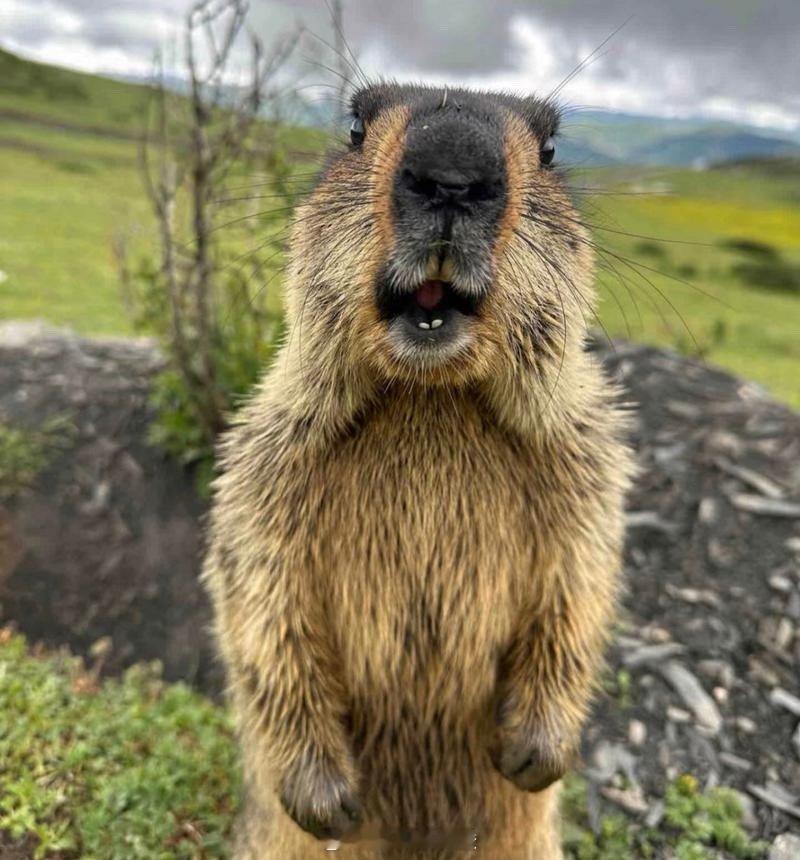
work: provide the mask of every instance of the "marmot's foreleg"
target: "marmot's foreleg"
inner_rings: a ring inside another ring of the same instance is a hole
[[[344,725],[345,717],[344,696],[335,659],[325,638],[326,622],[308,594],[296,593],[301,576],[287,574],[278,587],[268,588],[274,576],[261,578],[266,594],[280,594],[280,607],[270,607],[268,599],[254,600],[252,595],[232,595],[219,606],[218,623],[233,686],[234,705],[241,732],[253,809],[274,810],[272,817],[283,817],[275,803],[276,793],[282,807],[298,826],[319,839],[338,838],[356,828],[361,818],[356,769]],[[261,607],[255,614],[251,606]]]
[[[492,757],[499,771],[522,790],[538,792],[562,777],[568,769],[579,745],[581,727],[587,715],[614,609],[616,565],[615,559],[606,569],[597,571],[590,586],[586,577],[565,578],[521,623],[502,663],[498,687],[497,708],[498,734]]]

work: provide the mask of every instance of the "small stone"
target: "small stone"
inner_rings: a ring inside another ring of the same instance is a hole
[[[93,643],[89,651],[91,656],[96,659],[104,659],[110,654],[113,649],[113,642],[111,637],[106,636],[99,639]]]
[[[708,555],[710,560],[716,565],[722,567],[727,567],[734,561],[734,553],[727,547],[717,537],[711,537],[708,543]]]
[[[607,786],[601,788],[600,792],[605,798],[621,807],[626,811],[635,814],[641,814],[648,811],[649,807],[641,788],[624,789]]]
[[[795,748],[798,757],[800,757],[800,722],[798,725],[792,737],[792,742]]]
[[[705,497],[700,502],[698,510],[698,515],[700,522],[707,525],[712,524],[717,521],[719,506],[717,500],[712,497]]]
[[[621,744],[614,744],[604,740],[594,749],[590,766],[586,768],[586,775],[596,784],[609,784],[617,774],[622,774],[627,780],[629,785],[635,787],[639,785],[635,770],[636,759],[626,747]]]
[[[780,678],[778,674],[760,660],[752,657],[749,661],[749,674],[753,680],[770,687],[776,686],[780,683]]]
[[[756,723],[748,717],[737,717],[734,722],[737,729],[746,734],[755,734],[757,727]]]
[[[800,504],[780,499],[775,499],[752,494],[741,493],[730,496],[730,502],[738,509],[750,513],[763,516],[794,518],[800,518]]]
[[[728,699],[728,691],[726,688],[719,686],[712,688],[712,694],[714,698],[718,704],[723,705],[727,703]]]
[[[715,430],[709,434],[706,441],[708,446],[714,450],[728,455],[735,458],[742,454],[743,445],[742,441],[735,435],[725,430]]]
[[[660,644],[643,646],[625,655],[623,659],[623,664],[630,669],[641,665],[651,665],[678,655],[685,650],[684,646],[678,643],[670,642]]]
[[[789,711],[796,716],[800,718],[800,698],[779,687],[775,687],[769,694],[769,700],[771,704]]]
[[[731,789],[737,798],[740,804],[742,812],[741,824],[748,830],[753,831],[757,830],[759,826],[759,822],[756,815],[755,804],[752,798],[748,795],[734,789]]]
[[[691,722],[691,714],[686,710],[672,706],[668,706],[666,712],[667,718],[672,722],[681,724],[685,724]]]
[[[677,587],[667,583],[665,590],[669,595],[684,602],[691,604],[703,604],[711,607],[715,607],[719,606],[719,599],[717,595],[709,589],[699,589],[687,587]]]
[[[782,593],[787,594],[793,590],[793,584],[789,578],[779,574],[771,575],[768,581],[771,588]]]
[[[774,808],[786,813],[796,818],[800,819],[800,806],[797,805],[796,799],[793,795],[786,791],[785,787],[776,783],[769,783],[765,786],[749,784],[747,787],[748,791],[758,799]]]
[[[647,730],[646,726],[642,721],[634,719],[629,722],[628,731],[628,738],[631,745],[638,747],[642,746],[645,742],[647,737]]]
[[[646,641],[656,644],[665,643],[671,641],[672,637],[670,632],[666,629],[662,627],[652,625],[648,625],[642,629],[641,634]]]
[[[800,556],[800,536],[795,537],[791,537],[785,541],[785,547],[790,551]]]
[[[706,692],[698,680],[683,664],[671,660],[658,667],[660,672],[675,690],[687,706],[694,714],[699,724],[714,733],[718,732],[722,725],[722,717],[715,702]]]
[[[730,752],[723,751],[719,753],[719,760],[730,768],[744,772],[750,771],[753,766],[751,762]]]
[[[800,856],[800,836],[790,833],[786,833],[778,836],[773,842],[768,855],[768,860],[797,860]]]
[[[645,825],[650,828],[657,828],[663,819],[665,811],[665,805],[663,801],[657,800],[652,805],[645,819]]]
[[[776,648],[781,651],[785,651],[791,644],[794,638],[795,630],[791,620],[785,617],[781,617],[776,626],[774,636],[774,643]]]
[[[723,660],[711,659],[698,661],[697,668],[700,673],[724,687],[729,689],[733,686],[735,679],[735,673],[731,664]]]

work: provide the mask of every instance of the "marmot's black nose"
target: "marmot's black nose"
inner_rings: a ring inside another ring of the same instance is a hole
[[[400,173],[399,184],[412,194],[419,197],[420,201],[433,205],[462,207],[466,204],[495,199],[501,195],[503,190],[502,177],[491,176],[475,178],[465,173],[455,170],[439,170],[435,168],[422,168],[417,174],[409,166]]]
[[[402,212],[425,210],[450,210],[468,215],[495,214],[501,210],[505,191],[505,176],[502,131],[500,126],[466,112],[448,111],[441,114],[424,116],[412,122],[408,129],[403,157],[396,176],[395,187],[396,206]]]

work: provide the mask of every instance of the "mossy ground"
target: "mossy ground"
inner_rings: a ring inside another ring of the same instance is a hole
[[[5,631],[0,632],[0,834],[16,843],[30,845],[37,858],[125,858],[129,860],[226,858],[241,791],[236,746],[227,712],[183,685],[162,683],[156,667],[136,666],[119,679],[99,682],[95,673],[71,656],[31,653],[22,638]],[[664,823],[657,831],[634,824],[622,815],[604,818],[598,834],[589,830],[584,780],[574,775],[567,783],[564,799],[565,847],[573,860],[614,860],[671,856],[684,860],[723,857],[746,859],[764,856],[764,846],[750,840],[740,825],[741,811],[734,794],[721,789],[703,795],[692,777],[683,777],[667,790]]]
[[[35,845],[35,857],[125,858],[129,859],[225,857],[240,791],[235,742],[226,713],[182,684],[168,685],[159,680],[157,668],[141,666],[130,670],[120,679],[98,683],[96,677],[74,658],[64,655],[36,656],[29,653],[23,639],[5,632],[0,643],[0,830],[15,840]]]

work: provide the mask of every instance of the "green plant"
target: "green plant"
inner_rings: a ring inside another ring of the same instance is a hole
[[[142,858],[224,858],[240,796],[240,780],[232,729],[224,712],[183,685],[164,685],[157,666],[139,666],[128,671],[123,678],[103,683],[78,660],[63,654],[37,658],[29,653],[22,638],[0,630],[0,832],[15,842],[35,846],[35,858]]]
[[[724,788],[715,788],[706,793],[700,792],[697,780],[692,775],[683,775],[667,788],[665,796],[665,822],[677,831],[676,856],[681,860],[693,860],[712,856],[704,848],[713,846],[740,860],[750,860],[763,857],[768,849],[765,843],[751,840],[741,825],[742,811],[741,803],[734,791]]]
[[[68,441],[71,429],[67,419],[60,417],[47,422],[37,430],[27,430],[0,422],[0,501],[11,496],[32,484],[41,471],[46,467],[53,451]]]
[[[664,260],[668,259],[669,255],[665,247],[661,244],[655,241],[640,241],[634,244],[634,251],[638,256],[650,258],[654,260]]]
[[[747,255],[753,257],[764,259],[775,259],[781,256],[775,247],[768,243],[743,237],[724,239],[719,243],[722,248]]]
[[[251,260],[249,271],[237,265],[220,266],[213,287],[214,324],[209,341],[209,358],[213,370],[214,398],[221,416],[225,417],[252,387],[261,371],[269,362],[283,331],[282,316],[271,307],[263,286],[275,277],[276,271]],[[199,491],[204,492],[212,473],[215,436],[220,427],[202,421],[203,401],[209,394],[197,385],[198,376],[188,376],[180,371],[177,360],[170,360],[166,368],[154,380],[151,395],[155,416],[149,430],[149,441],[195,471]],[[168,297],[161,274],[149,259],[143,257],[135,271],[129,274],[128,284],[135,327],[143,332],[156,333],[171,359],[173,343],[170,334],[171,318]]]
[[[658,828],[652,828],[621,815],[603,816],[595,833],[589,826],[586,797],[587,787],[583,778],[572,775],[565,782],[562,798],[562,808],[565,825],[564,845],[567,856],[573,860],[628,860],[633,857],[642,859],[670,856],[682,860],[711,860],[719,855],[714,850],[724,851],[726,857],[738,860],[754,860],[765,856],[768,847],[765,843],[751,839],[741,825],[742,809],[737,795],[729,789],[717,788],[704,793],[700,791],[696,778],[685,774],[668,786],[664,799],[665,806],[664,821]]]
[[[779,291],[790,293],[800,293],[800,266],[794,265],[780,258],[746,262],[741,262],[731,267],[731,273],[745,284],[754,288]]]

